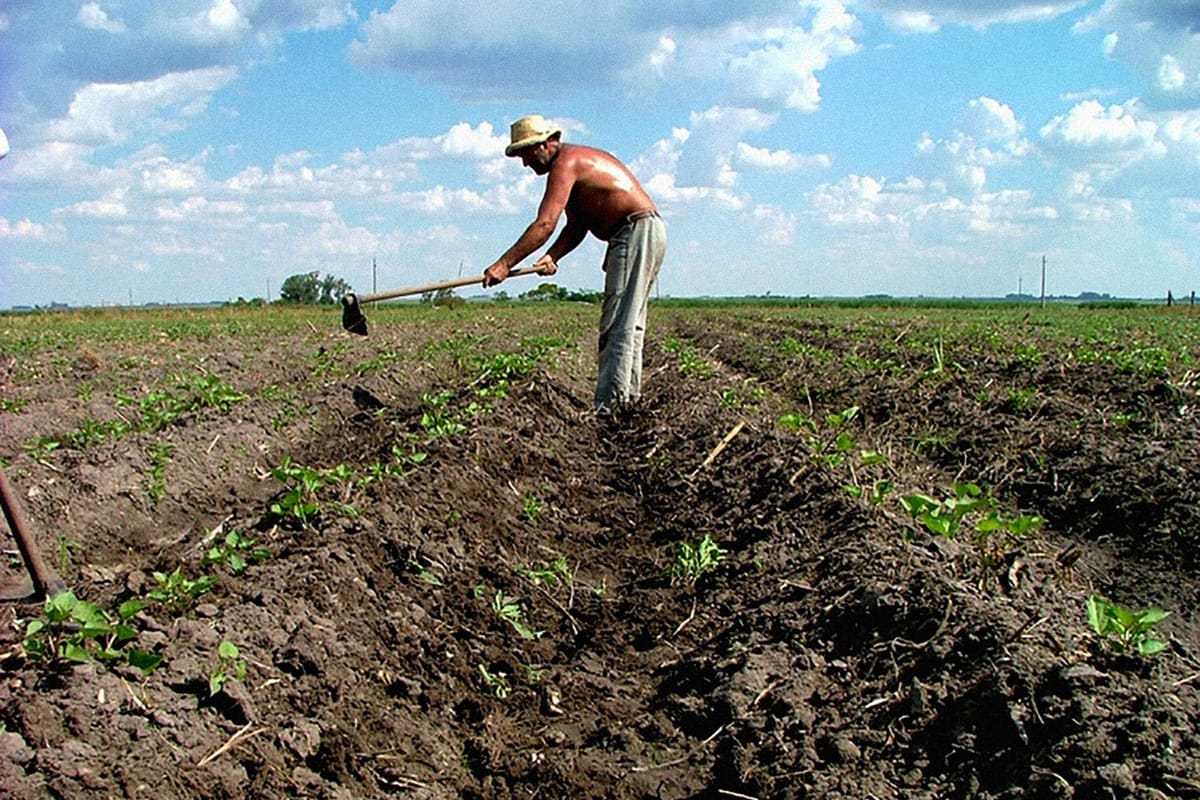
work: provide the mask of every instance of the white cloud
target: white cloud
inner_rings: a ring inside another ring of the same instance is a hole
[[[1099,8],[1076,23],[1075,30],[1085,32],[1099,29],[1108,31],[1103,41],[1103,51],[1106,56],[1119,61],[1141,77],[1146,90],[1142,93],[1143,101],[1152,107],[1177,107],[1181,104],[1194,104],[1200,102],[1200,17],[1194,0],[1106,0]]]
[[[798,226],[798,220],[795,214],[778,207],[765,205],[755,206],[752,212],[752,218],[760,227],[759,239],[766,244],[781,246],[788,246],[793,244]]]
[[[891,26],[905,33],[936,33],[945,25],[966,25],[982,29],[995,24],[1022,23],[1054,19],[1087,4],[1087,0],[967,0],[864,0],[865,7],[878,11]]]
[[[1017,163],[1029,152],[1029,144],[1021,135],[1024,128],[1012,108],[990,97],[983,96],[970,100],[959,115],[956,128],[948,136],[935,140],[927,132],[916,145],[919,166],[928,178],[945,186],[951,193],[970,197],[983,191],[988,178],[988,168]]]
[[[736,4],[706,4],[704,8],[659,3],[649,15],[643,2],[617,0],[598,6],[591,0],[565,0],[533,26],[526,24],[527,8],[513,0],[481,5],[463,0],[412,0],[372,14],[361,26],[361,38],[350,47],[353,60],[365,68],[412,72],[463,97],[493,100],[558,97],[574,88],[585,89],[601,83],[621,83],[653,91],[655,82],[670,82],[672,86],[716,87],[719,103],[812,111],[819,103],[819,81],[815,75],[834,59],[856,52],[857,19],[836,0],[810,0],[800,3],[766,0],[746,9]],[[531,68],[531,53],[542,64],[554,64],[554,81],[546,81],[539,70]],[[445,19],[454,19],[453,37],[447,36]]]
[[[53,238],[47,225],[26,219],[22,219],[12,223],[6,218],[0,217],[0,239],[22,239],[40,241],[47,241]]]
[[[1133,112],[1135,105],[1112,104],[1106,107],[1093,99],[1076,104],[1066,115],[1057,115],[1039,131],[1044,140],[1065,147],[1126,154],[1127,158],[1134,160],[1151,155],[1162,155],[1162,148],[1156,142],[1158,126],[1151,120],[1137,118]]]
[[[120,186],[109,191],[101,198],[95,200],[81,201],[68,206],[68,210],[77,215],[85,217],[104,218],[122,218],[128,216],[129,210],[126,201],[127,189]]]
[[[152,80],[123,84],[95,83],[85,86],[77,91],[65,117],[50,123],[48,133],[50,137],[60,141],[102,146],[125,143],[138,131],[150,129],[171,130],[179,125],[171,116],[195,113],[197,102],[204,106],[212,93],[230,83],[237,75],[234,68],[210,68],[188,72],[169,74]]]
[[[80,7],[76,17],[76,22],[85,28],[112,33],[123,33],[126,29],[124,23],[119,20],[110,19],[108,15],[100,6],[99,2],[87,2]]]
[[[784,150],[774,150],[754,147],[744,142],[738,142],[734,151],[733,164],[741,169],[776,172],[789,172],[810,169],[828,168],[834,159],[827,154],[806,155]]]
[[[1184,88],[1188,81],[1187,75],[1181,68],[1177,59],[1169,53],[1161,58],[1158,74],[1158,86],[1167,92],[1173,92]]]

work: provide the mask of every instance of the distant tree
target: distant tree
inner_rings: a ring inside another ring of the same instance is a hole
[[[434,307],[456,308],[466,303],[465,300],[454,293],[453,289],[445,288],[437,291],[433,296],[431,300]]]
[[[282,302],[298,304],[333,304],[338,302],[340,298],[352,289],[345,280],[330,274],[322,278],[319,271],[312,271],[307,273],[296,274],[286,278],[281,287],[280,298]]]
[[[553,282],[543,282],[533,289],[521,294],[519,297],[525,300],[560,300],[566,298],[566,291]]]
[[[539,284],[536,288],[519,295],[519,299],[535,301],[557,301],[578,302],[599,303],[602,299],[601,293],[595,292],[569,290],[549,281]]]
[[[511,299],[507,291],[503,290],[497,290],[492,297],[493,302],[507,302]]]
[[[307,273],[292,275],[285,279],[281,287],[280,298],[282,302],[298,304],[316,304],[320,298],[321,286],[318,270]]]
[[[325,277],[321,282],[321,289],[319,302],[322,304],[335,304],[341,300],[341,297],[349,293],[351,289],[350,285],[344,280],[331,274]]]

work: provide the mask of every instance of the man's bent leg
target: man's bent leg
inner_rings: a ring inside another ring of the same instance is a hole
[[[659,218],[648,218],[623,229],[610,240],[605,260],[605,294],[600,323],[599,372],[595,397],[596,410],[610,410],[640,399],[642,358],[649,294],[660,269],[665,251],[665,226]]]

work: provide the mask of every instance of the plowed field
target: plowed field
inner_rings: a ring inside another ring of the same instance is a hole
[[[1200,625],[1196,616],[1200,499],[1200,316],[1187,309],[850,308],[775,304],[654,305],[650,314],[643,409],[612,421],[591,416],[596,307],[529,303],[369,309],[371,337],[344,334],[332,309],[109,312],[0,316],[0,458],[45,556],[78,601],[0,603],[0,794],[13,798],[612,798],[1200,798]],[[1172,614],[1122,640],[1089,627],[1089,596],[1129,613],[1159,608]],[[8,577],[23,574],[15,546],[6,543]]]

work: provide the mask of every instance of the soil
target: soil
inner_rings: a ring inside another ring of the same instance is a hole
[[[1200,378],[1177,364],[1160,371],[1080,354],[1099,345],[1063,340],[1058,324],[1013,315],[998,337],[974,311],[930,311],[908,316],[771,307],[654,308],[646,348],[645,402],[638,411],[603,420],[591,415],[595,307],[515,305],[432,311],[405,307],[372,312],[368,339],[337,331],[335,320],[266,310],[117,318],[111,325],[72,316],[0,319],[4,412],[0,456],[46,558],[78,596],[112,613],[123,601],[148,597],[164,574],[220,576],[212,589],[179,606],[151,601],[131,619],[135,647],[166,659],[148,676],[125,661],[39,659],[22,644],[41,603],[0,604],[0,794],[18,800],[49,798],[611,798],[1200,798],[1200,652],[1196,572],[1200,517]],[[1046,524],[1021,536],[935,536],[899,504],[901,494],[948,498],[955,484],[975,483],[1008,519],[1040,515]],[[164,427],[35,448],[37,438],[133,417],[138,401],[183,385],[194,375],[215,376],[245,397],[225,406],[189,409]],[[1095,593],[1132,609],[1156,607],[1174,612],[1156,629],[1168,647],[1149,659],[1121,652],[1090,630],[1084,603]],[[305,520],[290,514],[284,460],[329,474],[343,466],[353,475],[319,490]],[[237,572],[204,556],[234,531],[270,553]],[[698,575],[682,569],[679,546],[708,540],[725,552]],[[245,671],[211,691],[224,640],[235,643]],[[512,368],[495,353],[536,353],[532,369]]]

